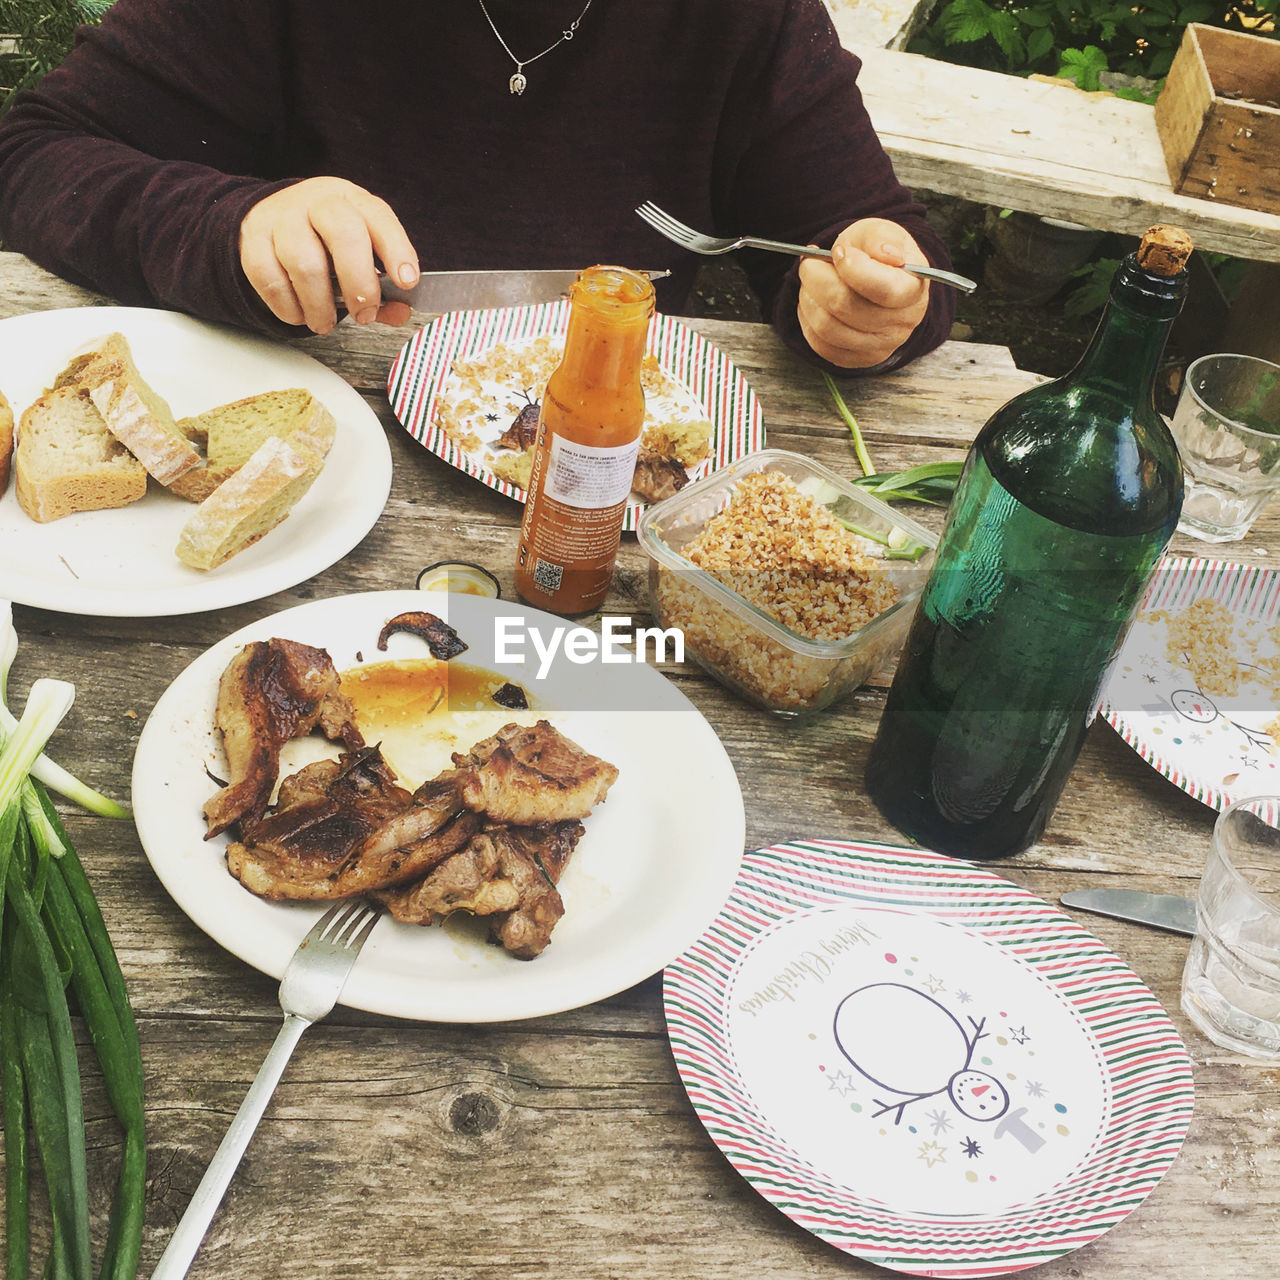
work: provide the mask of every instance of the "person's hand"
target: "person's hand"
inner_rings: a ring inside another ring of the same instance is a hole
[[[241,222],[239,242],[240,262],[249,281],[276,317],[288,324],[304,324],[319,335],[329,332],[337,322],[334,277],[345,305],[357,323],[404,324],[411,311],[405,302],[382,302],[374,255],[394,281],[408,288],[419,279],[417,256],[399,220],[386,202],[356,184],[334,177],[315,177],[277,191],[252,207]]]
[[[870,218],[850,224],[834,242],[832,262],[809,257],[801,260],[798,317],[802,332],[812,349],[827,361],[844,368],[869,368],[890,357],[907,339],[925,315],[929,294],[928,282],[900,270],[904,263],[926,264],[927,260],[905,228],[889,220]]]

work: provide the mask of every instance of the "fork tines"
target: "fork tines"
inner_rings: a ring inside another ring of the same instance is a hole
[[[650,201],[646,201],[634,211],[637,215],[662,234],[679,242],[685,241],[691,234],[698,234],[685,224],[675,219]]]
[[[361,898],[339,901],[319,919],[307,935],[308,940],[322,940],[345,947],[361,946],[381,915],[380,909]]]

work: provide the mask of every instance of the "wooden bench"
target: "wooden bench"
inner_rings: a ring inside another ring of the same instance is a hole
[[[1173,192],[1151,106],[1103,94],[1083,93],[1072,86],[968,68],[861,42],[844,9],[832,9],[843,42],[864,61],[859,83],[870,115],[904,185],[989,205],[1058,218],[1100,230],[1138,235],[1155,222],[1171,222],[1187,228],[1199,248],[1259,263],[1242,288],[1221,342],[1280,361],[1280,217]]]

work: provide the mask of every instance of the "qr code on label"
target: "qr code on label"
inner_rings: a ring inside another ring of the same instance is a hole
[[[559,590],[561,585],[563,574],[563,567],[540,559],[535,560],[534,578],[535,584],[542,589],[552,592]]]

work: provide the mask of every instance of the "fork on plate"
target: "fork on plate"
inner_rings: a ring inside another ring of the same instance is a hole
[[[381,914],[380,909],[361,899],[339,902],[321,918],[302,941],[285,969],[279,993],[285,1021],[152,1275],[152,1280],[179,1280],[187,1274],[244,1153],[284,1071],[293,1050],[306,1028],[331,1013],[360,951]]]
[[[714,257],[745,247],[830,260],[832,255],[830,250],[749,236],[729,237],[713,237],[697,231],[667,213],[651,202],[645,202],[634,211],[654,229],[675,243],[693,252]],[[901,269],[913,275],[945,284],[970,294],[978,287],[976,282],[957,273],[926,265],[904,264]]]

